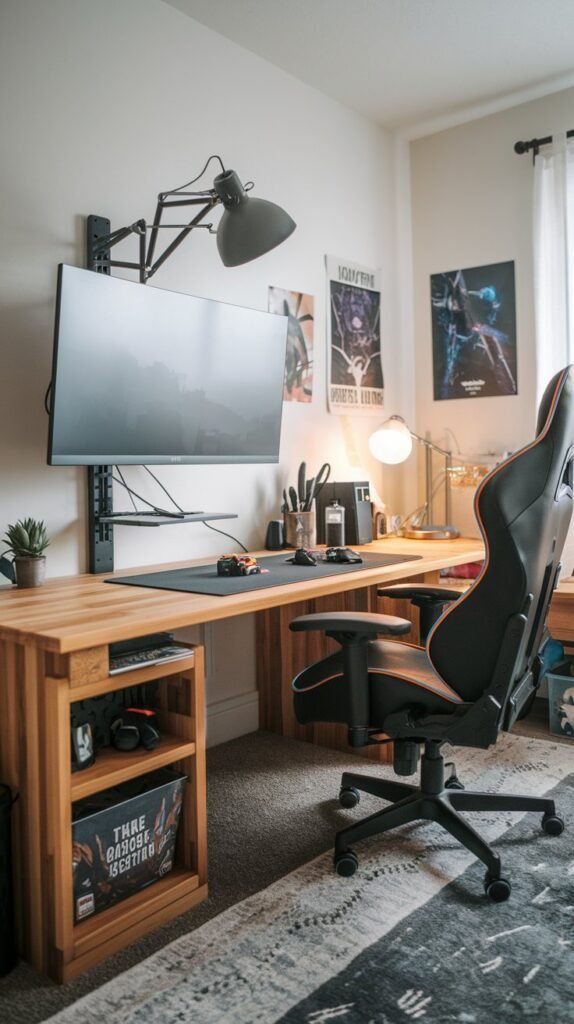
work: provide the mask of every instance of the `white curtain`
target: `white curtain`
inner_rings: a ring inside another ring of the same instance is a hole
[[[565,132],[555,136],[551,145],[543,148],[536,157],[534,175],[534,282],[537,382],[537,405],[547,383],[555,372],[574,360],[574,140],[567,140]]]
[[[536,349],[537,407],[547,383],[554,374],[569,363],[574,363],[574,139],[567,141],[565,132],[554,137],[551,145],[542,149],[536,157],[534,177],[534,282]],[[573,519],[562,554],[563,576],[574,572],[574,523]]]

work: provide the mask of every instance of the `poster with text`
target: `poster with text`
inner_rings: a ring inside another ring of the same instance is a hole
[[[313,388],[314,300],[313,296],[302,293],[269,286],[268,291],[268,311],[288,316],[287,341],[283,397],[283,401],[312,402]]]
[[[327,315],[328,345],[328,407],[330,412],[344,414],[356,413],[373,414],[383,407],[383,376],[380,325],[380,272],[334,257],[326,256],[329,308]]]
[[[462,269],[431,275],[431,300],[434,400],[513,395],[517,394],[517,361],[514,260],[485,266]]]

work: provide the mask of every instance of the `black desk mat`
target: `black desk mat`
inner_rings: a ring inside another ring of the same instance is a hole
[[[409,556],[362,553],[363,563],[331,563],[319,561],[316,566],[300,566],[285,562],[291,553],[286,549],[282,554],[259,557],[258,564],[269,572],[243,577],[230,577],[218,576],[215,564],[138,575],[121,578],[110,578],[103,582],[196,593],[215,596],[228,596],[282,585],[353,572],[364,569],[381,567],[418,560],[423,556]]]

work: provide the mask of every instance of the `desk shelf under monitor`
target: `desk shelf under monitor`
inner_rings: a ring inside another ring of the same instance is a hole
[[[104,524],[145,527],[155,527],[163,525],[176,525],[180,523],[189,523],[238,518],[236,513],[208,513],[202,512],[184,513],[180,515],[175,515],[150,512],[122,512],[98,517],[98,522]]]
[[[175,514],[164,514],[152,511],[113,513],[112,476],[113,467],[109,465],[88,465],[88,505],[89,527],[88,531],[89,549],[89,572],[95,574],[114,571],[113,526],[126,526],[151,527],[237,518],[236,513],[218,513],[198,512]]]

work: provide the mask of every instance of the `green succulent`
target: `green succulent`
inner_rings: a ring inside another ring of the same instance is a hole
[[[4,540],[8,551],[12,553],[14,557],[40,557],[50,543],[44,522],[30,518],[26,518],[8,526]]]

